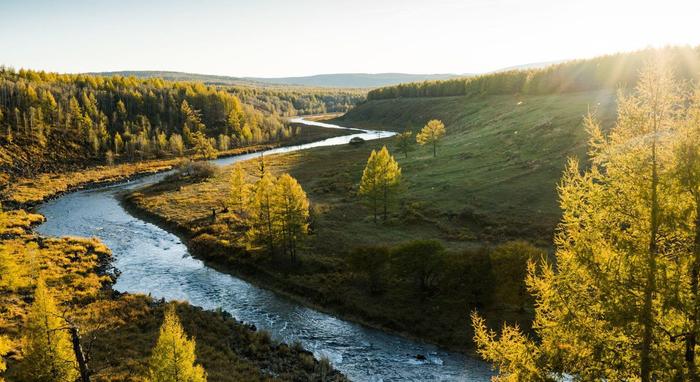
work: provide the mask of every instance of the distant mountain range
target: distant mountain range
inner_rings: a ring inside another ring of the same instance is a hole
[[[293,77],[276,77],[272,78],[260,77],[238,77],[190,73],[170,71],[113,71],[111,72],[97,72],[88,74],[108,76],[114,75],[129,76],[144,78],[161,78],[172,81],[194,81],[220,85],[238,85],[263,87],[286,86],[341,88],[374,88],[412,82],[418,82],[430,80],[443,80],[447,79],[472,76],[474,74],[418,74],[396,73],[343,73]],[[499,72],[513,70],[539,68],[563,62],[564,61],[551,61],[508,67],[493,72]]]
[[[401,83],[431,80],[438,80],[470,76],[466,74],[420,74],[386,73],[373,74],[355,73],[324,74],[311,76],[266,78],[258,77],[237,77],[165,71],[115,71],[111,72],[97,72],[88,74],[109,76],[113,75],[130,76],[145,78],[160,78],[173,81],[197,81],[210,84],[231,85],[266,86],[295,86],[341,88],[370,88],[394,85]]]

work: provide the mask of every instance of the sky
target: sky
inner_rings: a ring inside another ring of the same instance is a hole
[[[697,23],[700,7],[699,0],[427,0],[288,0],[227,1],[219,0],[180,1],[121,0],[117,1],[0,0],[0,34],[5,37],[0,52],[0,63],[11,67],[72,73],[127,70],[166,70],[237,76],[277,77],[332,73],[481,73],[515,65],[580,58],[663,45],[700,45],[700,28]]]

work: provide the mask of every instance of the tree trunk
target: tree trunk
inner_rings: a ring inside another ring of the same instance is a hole
[[[688,380],[694,382],[698,382],[697,368],[695,361],[695,349],[697,342],[697,335],[700,324],[700,297],[698,294],[698,279],[700,272],[700,201],[696,196],[696,213],[695,226],[694,249],[694,259],[691,271],[691,292],[694,302],[690,315],[691,329],[686,338],[686,345],[685,358],[688,370]]]
[[[386,221],[387,219],[387,215],[388,195],[388,186],[385,180],[385,183],[383,189],[383,220]]]
[[[659,206],[658,203],[658,175],[656,151],[656,124],[653,130],[654,136],[652,144],[652,164],[651,197],[650,226],[650,238],[647,261],[647,278],[644,290],[644,297],[642,315],[643,334],[642,343],[640,354],[640,376],[641,382],[650,382],[651,368],[651,348],[653,340],[653,309],[652,304],[654,291],[656,288],[655,275],[656,277],[656,260],[658,249],[657,243]]]
[[[81,382],[90,382],[90,373],[87,364],[80,342],[80,338],[79,329],[75,326],[71,325],[69,330],[71,335],[72,343],[73,348],[77,362],[79,367],[80,377]]]

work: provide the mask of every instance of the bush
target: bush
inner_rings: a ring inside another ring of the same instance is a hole
[[[476,250],[467,250],[460,253],[447,253],[445,260],[445,273],[442,285],[448,293],[455,293],[464,298],[471,307],[482,307],[487,305],[491,302],[495,284],[490,255],[488,251],[484,248]]]
[[[355,248],[350,254],[348,258],[348,264],[355,273],[363,274],[366,280],[369,291],[373,294],[379,293],[383,288],[383,282],[382,277],[386,274],[389,257],[389,248],[381,246],[367,246]]]
[[[208,161],[192,161],[187,159],[182,161],[178,168],[177,176],[181,178],[189,178],[196,181],[202,181],[214,177],[218,172],[217,166]]]
[[[421,292],[426,293],[431,293],[436,290],[441,274],[443,273],[445,261],[445,252],[444,248],[440,242],[436,240],[417,240],[395,247],[391,252],[391,262],[392,268],[398,276],[414,279]]]
[[[525,282],[527,274],[527,264],[532,261],[536,263],[542,260],[546,255],[544,251],[536,247],[525,241],[513,241],[498,246],[491,253],[491,260],[496,289],[495,293],[498,299],[502,302],[518,306],[522,311],[527,306],[531,306],[533,302],[532,298],[527,290]]]

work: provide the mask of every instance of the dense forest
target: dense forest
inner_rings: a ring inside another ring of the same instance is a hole
[[[0,140],[2,147],[0,154],[0,168],[7,173],[32,173],[52,168],[61,163],[77,163],[126,161],[196,154],[207,156],[214,150],[224,151],[234,147],[280,140],[293,135],[293,129],[285,125],[277,115],[264,113],[249,105],[244,104],[230,92],[199,83],[169,82],[158,79],[139,79],[116,76],[112,77],[60,74],[0,68]]]
[[[575,60],[539,69],[506,71],[465,78],[437,81],[429,81],[403,84],[373,90],[368,93],[367,100],[390,99],[404,97],[429,97],[458,96],[478,94],[491,95],[516,94],[543,95],[616,88],[633,86],[639,81],[639,74],[645,63],[661,51],[669,60],[674,72],[680,78],[697,80],[700,72],[698,65],[700,54],[700,46],[696,47],[669,47],[662,50],[648,49],[630,53],[621,53],[589,59]]]
[[[267,113],[285,116],[346,112],[358,103],[364,100],[366,94],[363,90],[280,87],[274,88],[237,86],[226,88],[229,92],[237,96],[243,103],[252,105],[257,109]]]
[[[243,103],[251,105],[264,112],[286,116],[341,112],[346,112],[359,102],[364,101],[367,89],[352,88],[328,87],[319,85],[303,86],[294,85],[294,82],[275,83],[264,79],[244,78],[225,76],[163,71],[119,71],[114,72],[88,73],[101,76],[111,77],[116,75],[126,77],[132,77],[147,79],[161,79],[167,81],[201,82],[207,85],[218,86],[237,96]],[[293,78],[280,78],[280,80],[290,80]],[[289,83],[288,87],[283,83]]]

